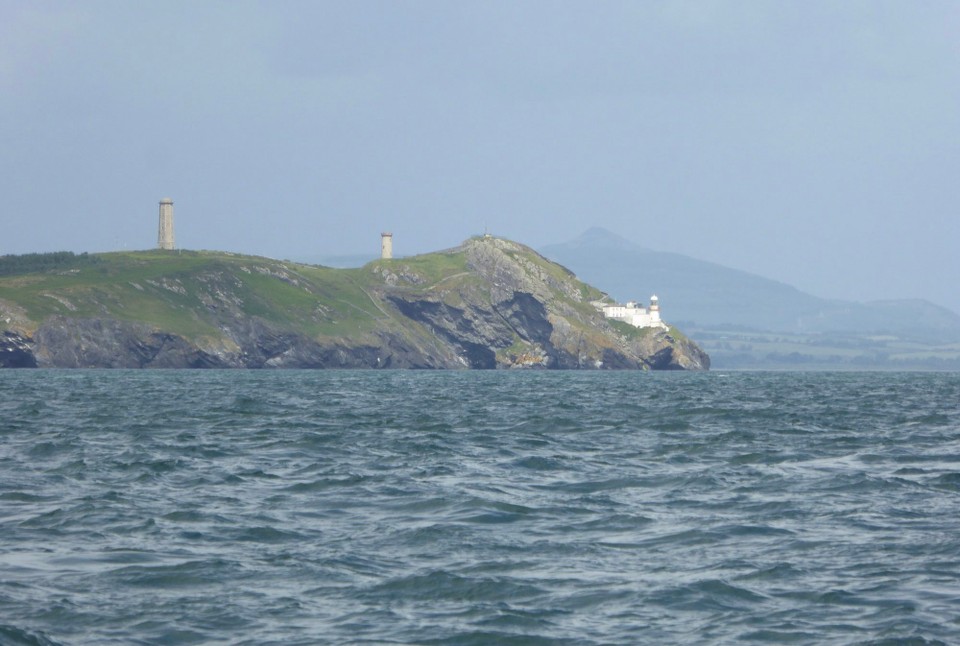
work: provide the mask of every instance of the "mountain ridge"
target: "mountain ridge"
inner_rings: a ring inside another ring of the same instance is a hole
[[[637,298],[639,288],[664,296],[663,307],[673,320],[687,325],[736,326],[759,330],[817,333],[888,333],[950,341],[960,340],[960,316],[948,309],[922,299],[895,299],[861,302],[822,298],[802,291],[791,285],[737,269],[671,252],[654,251],[600,227],[593,227],[571,241],[540,247],[540,252],[574,271],[582,279],[598,285],[619,298]],[[617,251],[621,254],[614,263],[610,259]]]
[[[642,300],[653,292],[659,296],[663,316],[685,329],[710,354],[715,368],[764,369],[835,369],[960,370],[960,316],[948,309],[921,299],[878,300],[865,303],[815,297],[784,283],[674,253],[653,251],[596,226],[569,242],[541,247],[542,254],[568,267],[580,277],[622,299]]]

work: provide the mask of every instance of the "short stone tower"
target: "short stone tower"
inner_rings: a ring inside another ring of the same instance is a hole
[[[392,232],[383,232],[381,235],[381,259],[392,259],[393,256],[392,251]]]
[[[173,200],[170,198],[163,198],[159,204],[158,249],[173,250],[175,247],[174,228],[173,211]]]

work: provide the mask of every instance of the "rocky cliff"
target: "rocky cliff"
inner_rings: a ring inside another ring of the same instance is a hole
[[[698,347],[673,328],[641,330],[604,320],[591,303],[606,296],[521,244],[497,238],[478,236],[451,250],[402,259],[375,261],[359,269],[332,269],[231,254],[204,252],[146,252],[99,255],[95,264],[0,277],[0,367],[221,368],[471,368],[708,369],[710,360]]]

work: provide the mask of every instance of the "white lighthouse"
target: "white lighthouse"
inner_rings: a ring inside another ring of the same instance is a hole
[[[649,324],[646,326],[661,326],[662,324],[660,316],[660,309],[659,300],[657,295],[652,295],[650,299],[650,305],[648,310],[649,320]]]

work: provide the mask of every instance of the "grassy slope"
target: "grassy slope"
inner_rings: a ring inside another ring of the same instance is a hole
[[[477,238],[456,249],[391,260],[375,260],[360,268],[338,269],[222,252],[200,251],[148,251],[104,253],[53,268],[29,268],[28,273],[0,275],[0,330],[7,317],[7,327],[31,334],[49,317],[58,315],[73,318],[102,318],[141,323],[184,337],[203,348],[237,350],[236,342],[252,333],[244,328],[255,318],[268,322],[274,329],[353,346],[381,343],[384,332],[406,340],[409,347],[428,348],[436,345],[437,334],[426,324],[407,319],[384,296],[388,294],[442,301],[452,308],[475,309],[467,316],[482,320],[491,300],[491,279],[501,286],[512,284],[544,301],[558,332],[557,347],[620,347],[591,302],[604,299],[606,294],[580,281],[569,270],[514,242]],[[542,348],[517,336],[512,345],[496,349],[510,363],[530,356],[535,363]],[[623,338],[642,338],[650,332],[610,323]],[[492,244],[495,250],[474,246]]]
[[[592,322],[598,319],[597,309],[590,302],[608,299],[607,295],[598,289],[581,281],[569,269],[544,257],[530,248],[520,246],[519,249],[505,249],[504,253],[515,261],[534,279],[550,282],[556,285],[571,285],[578,296],[574,299],[562,289],[555,289],[554,309],[570,311],[580,315],[566,318],[572,329],[581,334],[583,338],[602,347],[610,342],[605,337],[605,333]],[[628,338],[632,338],[643,333],[632,326],[624,324],[613,328]],[[528,345],[517,340],[514,345],[501,352],[508,354],[522,354],[530,349]]]
[[[98,264],[88,267],[0,277],[0,299],[20,305],[34,328],[47,317],[57,314],[79,318],[104,317],[151,323],[162,329],[187,336],[218,336],[218,325],[229,302],[245,315],[256,316],[315,335],[336,335],[346,331],[361,332],[373,329],[381,313],[363,290],[363,270],[337,270],[219,252],[179,252],[143,251],[100,254]]]
[[[222,326],[246,317],[255,317],[314,338],[339,338],[360,341],[375,331],[389,330],[410,338],[430,335],[380,300],[383,288],[441,299],[453,307],[489,302],[489,287],[478,273],[470,270],[463,248],[392,260],[376,260],[359,269],[335,269],[222,252],[162,251],[115,252],[95,255],[93,262],[17,275],[0,276],[0,312],[5,301],[23,309],[27,320],[20,323],[30,333],[46,318],[56,315],[80,318],[107,318],[146,323],[196,341],[223,341]],[[554,289],[556,306],[583,314],[582,321],[571,320],[588,335],[603,334],[589,323],[597,314],[589,301],[603,298],[601,291],[580,282],[565,268],[548,261],[524,246],[507,252],[532,279],[561,284],[577,298]]]

